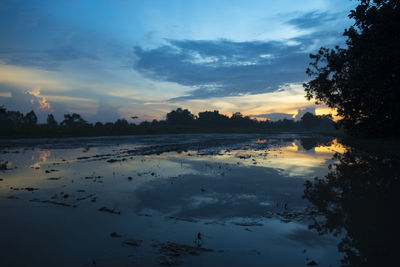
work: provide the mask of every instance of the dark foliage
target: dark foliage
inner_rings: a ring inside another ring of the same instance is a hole
[[[118,128],[128,128],[129,126],[129,124],[127,120],[125,119],[118,119],[115,123],[114,125]]]
[[[304,197],[312,203],[317,215],[313,223],[309,227],[316,230],[321,234],[331,233],[344,236],[338,246],[339,251],[343,253],[342,266],[392,266],[398,259],[398,239],[400,235],[400,216],[398,212],[398,203],[400,203],[400,158],[398,153],[381,153],[366,151],[365,148],[351,147],[345,154],[336,154],[335,158],[338,162],[324,179],[315,178],[313,182],[307,181]]]
[[[195,116],[187,109],[178,108],[178,109],[172,111],[168,113],[167,112],[166,119],[168,124],[171,125],[190,125],[194,122]]]
[[[27,125],[36,125],[37,123],[37,119],[38,121],[36,114],[35,115],[34,111],[30,111],[30,112],[26,114],[23,120],[24,120],[24,124]]]
[[[24,125],[24,115],[21,113],[17,111],[7,111],[4,107],[0,106],[0,119],[1,125],[5,127],[10,126]]]
[[[317,117],[312,114],[308,112],[304,114],[301,119],[301,123],[304,128],[312,128],[318,126],[319,122],[319,121],[318,117]]]
[[[47,118],[47,125],[52,126],[50,127],[57,126],[58,124],[53,115],[54,114],[49,114]]]
[[[325,140],[323,139],[312,137],[308,138],[301,138],[300,143],[301,141],[301,146],[306,150],[310,150],[318,146],[330,146],[332,143],[332,139]]]
[[[334,47],[334,49],[322,48],[315,54],[309,55],[312,60],[306,73],[314,79],[304,84],[307,100],[315,98],[317,102],[326,103],[329,107],[337,109],[338,115],[343,117],[342,123],[349,133],[377,136],[399,135],[399,131],[400,93],[400,4],[400,0],[361,0],[356,9],[351,11],[349,17],[355,20],[355,24],[345,31],[347,48]]]
[[[215,111],[207,111],[201,112],[198,114],[197,123],[202,127],[211,127],[215,128],[220,127],[225,127],[229,125],[229,117],[222,114],[220,114],[218,110],[213,110]]]
[[[322,128],[327,128],[331,126],[332,126],[332,116],[330,115],[314,115],[309,112],[306,112],[302,117],[300,122],[301,126],[305,128],[306,129],[314,129],[319,127]]]
[[[64,115],[64,119],[61,123],[62,126],[75,127],[82,127],[88,125],[88,124],[79,114],[75,113],[71,114],[66,114]]]
[[[154,120],[151,122],[145,121],[138,124],[130,123],[125,119],[118,119],[115,123],[109,122],[105,123],[97,122],[93,125],[84,120],[79,114],[65,114],[64,119],[59,125],[52,114],[49,114],[47,118],[47,124],[37,124],[37,118],[33,110],[24,116],[21,112],[8,111],[4,108],[0,108],[0,125],[9,127],[0,127],[0,136],[17,137],[51,137],[74,136],[128,135],[141,134],[187,133],[257,133],[270,132],[293,131],[299,132],[308,131],[314,131],[330,133],[334,132],[333,122],[330,117],[308,114],[303,120],[311,119],[315,124],[304,127],[304,123],[286,119],[274,122],[266,121],[258,121],[247,116],[244,116],[239,112],[234,113],[231,117],[221,114],[217,110],[200,112],[197,117],[186,109],[179,108],[166,114],[166,120]]]

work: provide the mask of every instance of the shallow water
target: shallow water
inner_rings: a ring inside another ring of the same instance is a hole
[[[320,266],[338,266],[343,256],[336,247],[345,233],[320,235],[314,229],[307,229],[313,220],[309,202],[303,198],[305,181],[329,174],[328,166],[336,162],[332,157],[336,152],[343,153],[347,150],[333,138],[285,134],[277,135],[167,135],[39,140],[4,140],[0,142],[2,162],[8,161],[6,170],[0,171],[0,208],[3,215],[0,221],[1,251],[0,266],[146,266],[161,265],[206,266],[304,266],[316,263]]]

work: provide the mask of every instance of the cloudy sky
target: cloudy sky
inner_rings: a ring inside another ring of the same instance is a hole
[[[327,108],[314,106],[313,102],[306,102],[301,84],[309,78],[304,74],[309,62],[308,53],[315,53],[320,46],[343,45],[342,31],[352,23],[346,15],[357,5],[357,1],[345,0],[266,0],[262,1],[206,0],[149,0],[145,1],[111,0],[38,0],[1,0],[0,5],[0,104],[8,109],[26,112],[34,109],[42,121],[51,112],[60,120],[65,113],[77,112],[90,121],[114,121],[119,118],[138,116],[140,120],[163,119],[166,113],[178,107],[189,108],[195,115],[200,111],[216,109],[227,115],[237,111],[260,118],[266,117],[272,119],[289,118],[316,109],[317,113],[329,112]]]

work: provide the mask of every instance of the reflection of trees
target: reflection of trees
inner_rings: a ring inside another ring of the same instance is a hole
[[[372,154],[352,148],[344,154],[335,154],[338,163],[324,179],[316,178],[313,182],[307,181],[304,196],[313,204],[321,216],[317,216],[314,221],[309,227],[315,229],[321,234],[332,233],[336,235],[340,234],[344,236],[338,246],[339,251],[345,255],[342,261],[343,266],[392,266],[387,263],[397,262],[397,253],[400,222],[400,217],[398,213],[398,205],[400,198],[400,157],[386,154]]]
[[[321,139],[322,138],[318,138],[312,137],[314,138],[302,138],[300,141],[302,147],[306,150],[310,150],[318,146],[331,146],[334,139],[333,137],[329,137]]]

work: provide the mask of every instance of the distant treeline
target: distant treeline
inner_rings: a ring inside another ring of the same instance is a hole
[[[335,131],[335,124],[330,115],[317,116],[310,113],[304,114],[300,121],[297,121],[285,119],[273,122],[268,120],[266,121],[259,121],[248,116],[244,116],[239,112],[234,113],[231,117],[221,114],[217,110],[200,112],[197,117],[186,109],[179,108],[166,114],[166,120],[161,120],[145,121],[138,124],[130,123],[125,119],[119,119],[114,122],[109,122],[105,123],[97,122],[93,124],[86,121],[78,113],[65,114],[64,119],[60,123],[56,121],[53,115],[49,113],[46,124],[38,124],[38,120],[34,111],[24,114],[18,111],[8,111],[4,107],[0,107],[0,136],[7,137],[57,137],[80,136],[98,136],[121,135],[150,134],[183,133],[261,133],[289,131],[294,132],[314,131],[331,133]]]

